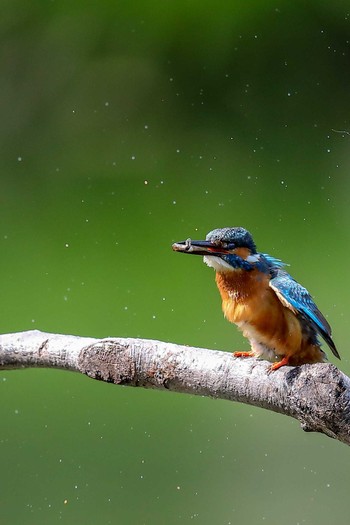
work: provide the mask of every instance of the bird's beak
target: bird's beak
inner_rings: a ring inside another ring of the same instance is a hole
[[[219,248],[214,245],[209,241],[200,241],[188,239],[185,241],[180,241],[172,245],[172,249],[175,251],[191,254],[204,256],[207,255],[218,255],[226,253],[230,253],[228,251],[221,248]]]

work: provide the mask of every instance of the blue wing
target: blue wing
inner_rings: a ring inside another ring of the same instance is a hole
[[[340,357],[331,336],[331,328],[329,324],[317,307],[308,291],[291,277],[285,270],[277,269],[274,273],[269,285],[273,289],[283,305],[289,308],[295,313],[300,315],[306,322],[312,328],[323,338],[330,348],[335,356],[340,359]]]

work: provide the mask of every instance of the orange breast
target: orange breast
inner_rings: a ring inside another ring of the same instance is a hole
[[[282,304],[275,293],[269,286],[269,276],[256,270],[249,271],[237,270],[232,272],[216,273],[216,280],[222,299],[222,306],[225,317],[231,322],[237,324],[244,334],[251,342],[254,349],[254,343],[259,343],[273,350],[276,355],[289,356],[300,354],[315,352],[308,348],[311,344],[303,338],[302,328],[298,319],[293,312]],[[316,361],[320,361],[321,350],[313,345],[317,355]]]

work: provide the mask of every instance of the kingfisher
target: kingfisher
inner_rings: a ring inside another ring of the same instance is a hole
[[[216,281],[222,300],[222,310],[227,320],[235,324],[249,341],[252,349],[248,352],[234,352],[235,357],[254,357],[268,360],[273,363],[269,371],[274,371],[285,365],[297,366],[308,363],[324,362],[327,358],[321,347],[319,336],[325,341],[335,356],[341,359],[332,338],[331,327],[314,302],[307,289],[293,279],[285,269],[286,264],[270,255],[258,252],[251,234],[242,227],[227,227],[213,230],[207,234],[206,240],[198,241],[189,239],[172,244],[172,250],[183,253],[204,256],[204,262],[216,271]]]

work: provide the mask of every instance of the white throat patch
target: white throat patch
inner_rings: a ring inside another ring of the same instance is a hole
[[[214,268],[217,272],[230,271],[235,271],[235,269],[230,265],[222,259],[220,257],[214,256],[208,255],[210,256],[204,256],[203,259],[205,263],[206,264],[210,267]]]

